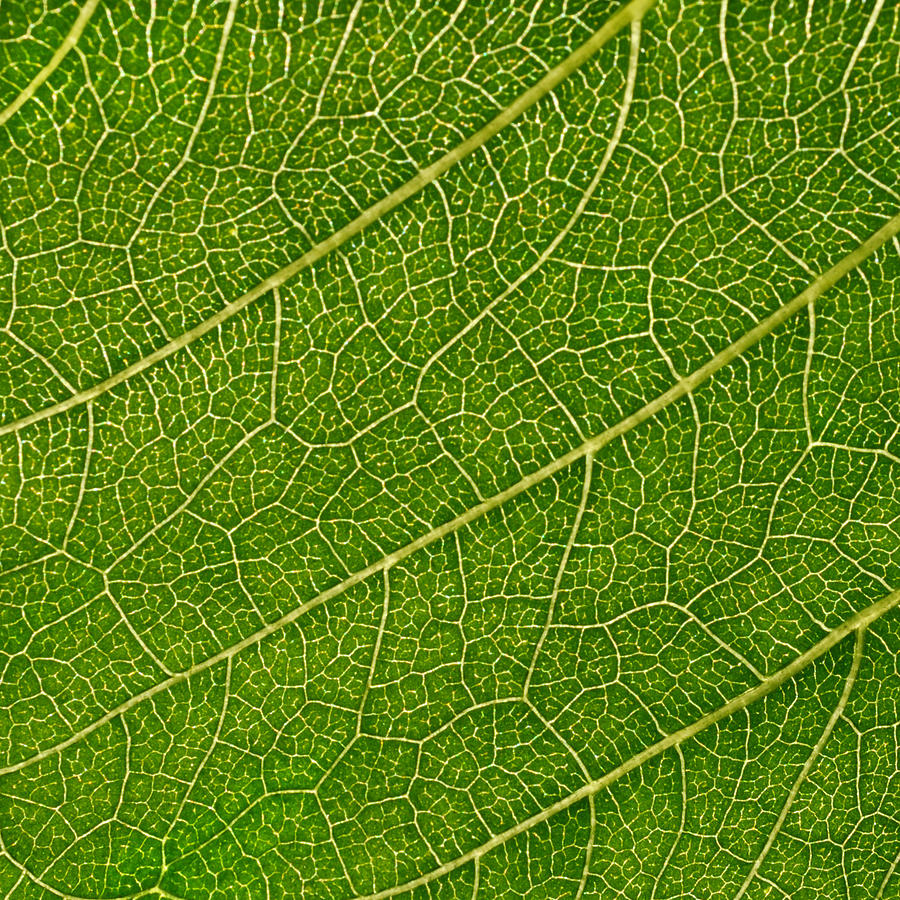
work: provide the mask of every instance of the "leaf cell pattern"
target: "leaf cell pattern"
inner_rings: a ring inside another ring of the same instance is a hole
[[[890,0],[545,2],[103,2],[7,5],[0,24],[0,894],[9,900],[64,898],[623,898],[875,898],[900,896],[900,209],[900,6]]]

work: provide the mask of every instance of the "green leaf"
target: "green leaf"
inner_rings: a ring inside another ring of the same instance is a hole
[[[24,898],[508,898],[662,900],[669,898],[878,898],[900,897],[900,188],[900,5],[882,0],[798,4],[693,0],[563,3],[124,3],[7,4],[0,26],[0,897]]]

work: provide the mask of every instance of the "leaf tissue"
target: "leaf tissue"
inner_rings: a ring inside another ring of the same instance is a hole
[[[437,0],[268,0],[9,2],[0,9],[0,897],[178,900],[516,900],[780,900],[887,900],[900,897],[900,7],[896,0]]]

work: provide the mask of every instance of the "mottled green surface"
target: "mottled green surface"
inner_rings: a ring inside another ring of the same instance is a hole
[[[900,246],[893,240],[816,303],[651,420],[408,556],[344,588],[245,647],[244,639],[619,422],[748,331],[900,211],[900,6],[892,0],[664,0],[480,150],[318,263],[162,361],[91,400],[0,436],[0,770],[0,898],[355,898],[421,879],[404,897],[587,900],[898,898],[900,883],[900,614],[880,617],[859,646],[851,636],[766,697],[665,751],[598,793],[545,818],[550,805],[773,674],[853,614],[900,585]],[[579,45],[618,7],[606,0],[456,3],[107,2],[98,7],[73,50],[0,130],[0,425],[94,387],[214,314],[465,139]],[[12,102],[59,47],[81,7],[7,1],[0,9],[0,108]],[[452,863],[533,816],[535,823],[454,869]]]

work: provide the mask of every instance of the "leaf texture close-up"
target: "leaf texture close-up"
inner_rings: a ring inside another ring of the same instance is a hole
[[[900,4],[894,0],[438,0],[5,1],[0,8],[0,898],[59,898],[572,900],[892,900],[900,895]]]

